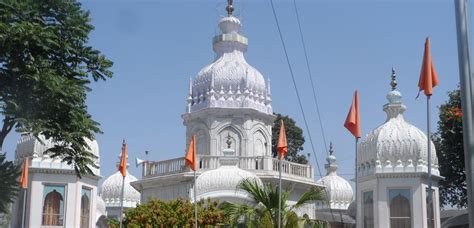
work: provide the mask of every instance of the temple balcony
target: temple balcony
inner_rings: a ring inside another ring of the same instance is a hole
[[[143,163],[142,179],[171,175],[175,174],[191,172],[191,169],[185,165],[184,157],[180,157],[174,159],[159,161],[148,161]],[[236,156],[238,160],[237,166],[242,169],[256,173],[259,176],[278,176],[278,164],[279,160],[275,158],[267,156],[258,156],[254,157],[240,156]],[[282,161],[282,177],[286,179],[298,179],[302,181],[312,181],[314,177],[313,166],[286,161]],[[225,157],[223,156],[198,155],[198,168],[197,172],[201,173],[207,170],[215,169],[221,166],[220,159]]]

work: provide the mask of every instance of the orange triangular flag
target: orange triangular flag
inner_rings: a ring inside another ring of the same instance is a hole
[[[287,153],[288,152],[288,148],[287,141],[286,132],[283,120],[281,119],[279,135],[278,143],[277,146],[277,150],[279,155],[279,159],[282,160]]]
[[[121,173],[124,178],[127,174],[127,143],[126,145],[125,140],[123,140],[122,152],[121,159],[119,166],[119,170]]]
[[[28,183],[28,179],[29,165],[29,161],[28,157],[26,157],[24,162],[24,166],[23,166],[21,178],[20,180],[21,184],[21,188],[26,189],[27,189]]]
[[[358,91],[356,90],[354,94],[352,103],[348,114],[345,121],[344,126],[346,128],[355,136],[353,137],[360,138],[361,136],[360,121],[359,106]]]
[[[192,137],[185,159],[185,164],[190,167],[193,171],[196,171],[196,146],[195,137],[193,134]]]
[[[421,71],[418,85],[419,89],[419,91],[417,96],[417,98],[422,90],[423,90],[425,95],[427,96],[431,96],[433,92],[433,88],[438,85],[438,78],[433,64],[432,59],[430,48],[430,41],[429,37],[427,37],[425,43],[425,47]]]

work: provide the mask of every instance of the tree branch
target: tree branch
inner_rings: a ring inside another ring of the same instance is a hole
[[[3,144],[6,137],[13,128],[15,124],[15,122],[13,118],[7,116],[7,117],[4,118],[3,123],[2,130],[1,128],[0,135],[0,151],[2,150]]]

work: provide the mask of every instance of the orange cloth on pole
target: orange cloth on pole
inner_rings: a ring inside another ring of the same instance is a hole
[[[21,178],[20,180],[21,184],[21,188],[26,189],[27,189],[28,183],[28,179],[29,165],[29,161],[28,157],[26,157],[24,162],[24,166],[23,166]]]
[[[359,106],[358,91],[356,90],[354,94],[351,106],[348,114],[345,121],[344,126],[346,128],[355,136],[353,137],[360,138],[361,136],[360,121]]]
[[[429,37],[427,37],[425,43],[425,47],[421,71],[418,85],[419,89],[419,90],[417,98],[422,90],[423,90],[425,95],[430,97],[433,93],[433,88],[438,85],[439,81],[438,80],[437,73],[436,73],[432,59],[430,48],[430,41]]]
[[[279,159],[282,160],[287,153],[288,152],[288,148],[287,141],[286,132],[283,120],[281,120],[280,126],[279,137],[277,146],[277,150],[279,155]]]
[[[127,145],[124,139],[123,143],[122,150],[121,160],[119,166],[119,170],[124,178],[127,174]]]
[[[193,171],[196,171],[196,146],[195,137],[193,134],[185,159],[185,164],[190,167]]]

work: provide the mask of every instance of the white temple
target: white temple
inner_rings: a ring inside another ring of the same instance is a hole
[[[236,190],[237,184],[243,179],[249,177],[257,178],[264,182],[270,182],[275,185],[278,180],[278,160],[272,157],[271,149],[272,127],[275,117],[272,112],[270,82],[265,80],[261,73],[247,62],[244,56],[248,42],[247,38],[240,34],[241,21],[232,15],[232,5],[228,5],[228,16],[222,18],[218,23],[221,33],[213,38],[213,49],[216,54],[215,60],[200,71],[194,79],[190,79],[189,91],[186,112],[182,115],[186,129],[186,142],[189,143],[192,135],[196,135],[197,150],[199,162],[197,184],[193,187],[193,172],[185,166],[183,157],[162,161],[149,161],[144,163],[142,179],[132,183],[135,188],[141,192],[141,201],[146,202],[150,197],[164,200],[180,198],[193,199],[193,188],[196,187],[198,199],[209,198],[222,201],[226,200],[235,201],[250,200],[246,195]],[[314,182],[314,172],[312,166],[283,161],[283,188],[292,190],[292,195],[289,204],[295,203],[297,198],[311,186],[323,186]],[[315,204],[309,204],[297,211],[299,215],[307,214],[310,218],[314,218]]]
[[[73,167],[61,161],[61,158],[52,158],[44,153],[47,149],[54,147],[55,143],[51,140],[46,140],[44,136],[40,135],[39,140],[31,134],[23,134],[18,142],[15,154],[15,158],[18,163],[23,163],[24,159],[30,159],[28,186],[26,201],[25,227],[95,227],[96,222],[105,212],[101,204],[101,200],[98,196],[98,182],[100,178],[100,169],[93,168],[94,175],[88,175],[78,178]],[[12,222],[11,227],[21,227],[23,207],[23,195],[21,191],[19,196],[13,205],[12,218]],[[88,145],[92,153],[97,156],[96,165],[99,165],[99,148],[97,142],[88,140]]]
[[[358,146],[357,175],[357,227],[365,227],[369,228],[376,227],[412,227],[421,228],[440,227],[438,180],[442,178],[439,173],[438,164],[435,148],[431,141],[432,180],[434,193],[431,207],[428,195],[428,162],[427,137],[421,130],[405,121],[403,114],[407,107],[401,101],[402,95],[396,88],[397,84],[394,70],[392,70],[392,90],[387,95],[388,102],[383,108],[387,115],[385,123],[370,132],[361,142]]]

